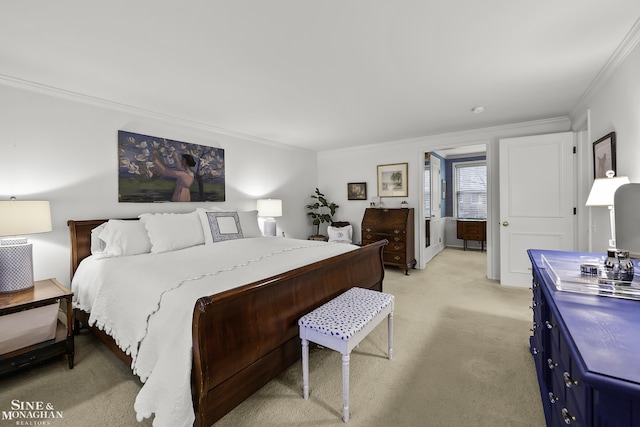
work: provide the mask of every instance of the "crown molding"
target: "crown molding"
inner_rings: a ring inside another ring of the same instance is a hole
[[[589,103],[593,97],[617,70],[629,55],[636,47],[640,41],[640,19],[638,19],[634,25],[594,79],[570,113],[570,117],[574,120],[581,119],[584,115]]]
[[[462,145],[486,144],[494,140],[515,136],[569,131],[571,127],[571,121],[569,117],[565,116],[552,118],[487,127],[447,133],[437,134],[371,144],[325,150],[319,152],[345,152],[366,149],[373,149],[392,146],[397,148],[397,144],[411,144],[422,147],[425,144],[437,146],[446,146],[447,144]]]
[[[205,123],[146,109],[80,93],[54,87],[13,77],[0,74],[0,85],[13,87],[54,97],[113,110],[145,117],[156,120],[206,131],[241,139],[248,141],[292,150],[309,152],[310,150],[285,144],[279,142],[258,137],[218,127]]]

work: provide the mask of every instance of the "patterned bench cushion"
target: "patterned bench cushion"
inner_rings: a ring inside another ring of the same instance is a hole
[[[374,317],[394,300],[393,295],[361,288],[354,287],[302,317],[298,321],[299,326],[315,330],[326,335],[335,336],[343,340],[348,340],[370,322]]]

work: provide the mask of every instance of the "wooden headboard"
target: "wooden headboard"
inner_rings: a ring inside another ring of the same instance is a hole
[[[70,231],[71,247],[71,254],[70,277],[72,279],[77,268],[80,262],[91,254],[91,230],[103,223],[109,221],[106,219],[100,219],[98,220],[72,220],[66,221]]]

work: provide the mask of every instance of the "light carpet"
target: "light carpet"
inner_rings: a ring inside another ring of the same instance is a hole
[[[395,295],[393,360],[387,360],[387,329],[384,321],[352,352],[350,364],[350,426],[508,426],[539,427],[545,425],[533,360],[528,348],[532,314],[530,308],[531,294],[528,289],[504,287],[486,278],[486,253],[448,248],[435,257],[424,270],[411,270],[408,276],[393,268],[386,270],[384,291]],[[136,423],[133,402],[141,385],[125,366],[92,336],[85,331],[76,340],[76,367],[68,371],[64,357],[0,379],[0,411],[9,411],[12,400],[48,402],[64,416],[61,420],[51,420],[50,426],[151,426],[151,421]],[[316,347],[310,351],[310,399],[303,400],[301,362],[296,363],[220,420],[215,426],[341,426],[342,407],[341,354]],[[0,419],[0,425],[15,425],[15,423]]]

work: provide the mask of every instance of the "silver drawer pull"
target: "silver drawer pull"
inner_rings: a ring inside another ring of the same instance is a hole
[[[373,230],[371,228],[367,228],[365,229],[367,232],[371,232]]]
[[[548,394],[550,403],[553,404],[559,401],[559,398],[556,396],[555,396],[553,392],[549,392]]]
[[[396,256],[393,258],[397,261],[398,261],[402,258],[400,256]]]
[[[562,416],[565,423],[566,424],[571,424],[577,421],[576,417],[571,415],[568,410],[567,408],[562,408]]]
[[[578,381],[577,380],[573,380],[568,372],[564,372],[563,377],[566,387],[570,388],[574,385],[578,385]]]
[[[547,362],[549,369],[553,369],[558,366],[558,363],[554,362],[550,357],[548,360],[547,358]]]
[[[539,353],[537,348],[535,347],[533,347],[532,350],[533,355],[537,355]]]
[[[401,246],[396,245],[395,247],[394,245],[394,250],[396,250],[396,251],[402,248],[401,247]]]
[[[394,230],[394,233],[397,234],[401,233],[401,230]]]
[[[398,242],[399,241],[402,239],[399,237],[394,237],[394,241]]]

